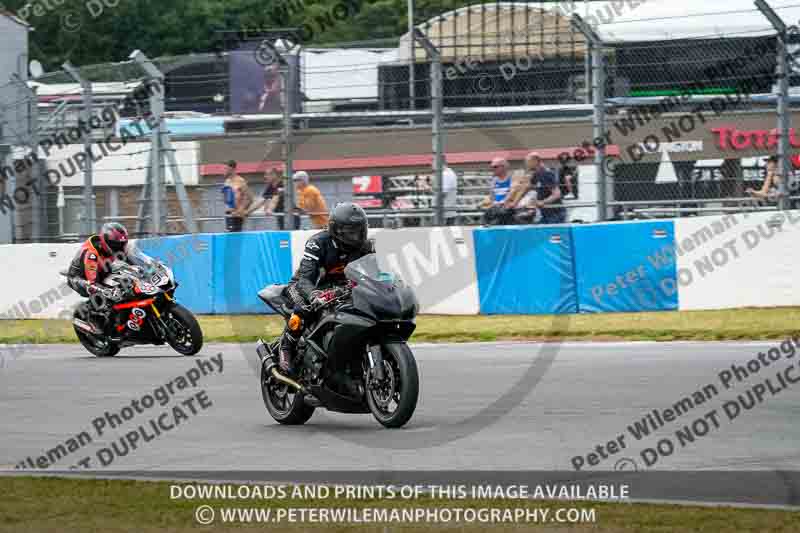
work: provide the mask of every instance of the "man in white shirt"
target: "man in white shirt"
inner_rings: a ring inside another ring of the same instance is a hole
[[[457,174],[448,165],[445,158],[442,174],[442,185],[444,212],[444,224],[449,226],[457,223],[458,216],[457,209],[457,197],[458,179]],[[436,205],[435,198],[433,204]]]

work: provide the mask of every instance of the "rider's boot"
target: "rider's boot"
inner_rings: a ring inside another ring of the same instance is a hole
[[[292,364],[296,351],[297,340],[289,331],[285,331],[282,336],[279,351],[279,368],[286,374],[291,374],[295,371]]]

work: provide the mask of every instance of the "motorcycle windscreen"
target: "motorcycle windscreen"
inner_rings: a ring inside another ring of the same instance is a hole
[[[407,320],[416,316],[418,309],[418,303],[413,290],[395,273],[381,268],[378,263],[376,254],[369,254],[348,264],[344,272],[346,277],[357,284],[353,290],[353,305],[359,311],[380,320],[402,319]]]
[[[135,245],[129,245],[128,250],[128,258],[131,264],[141,269],[142,279],[156,286],[161,286],[173,282],[173,275],[170,269],[165,265],[146,254]]]

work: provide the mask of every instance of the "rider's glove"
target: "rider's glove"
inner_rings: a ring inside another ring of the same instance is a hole
[[[327,290],[315,291],[312,296],[312,303],[314,307],[323,307],[335,298],[336,298],[336,291],[332,289]]]
[[[298,304],[293,308],[293,313],[298,315],[303,318],[307,318],[313,316],[313,305],[311,304],[306,305]]]
[[[106,299],[110,301],[115,302],[119,301],[122,297],[122,291],[117,288],[113,288],[97,287],[96,292],[102,295]]]

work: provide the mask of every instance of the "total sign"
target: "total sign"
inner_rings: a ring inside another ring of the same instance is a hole
[[[777,129],[765,130],[740,130],[733,126],[722,126],[711,130],[717,137],[717,146],[722,150],[732,150],[739,151],[751,149],[763,149],[772,148],[777,146],[779,134]],[[800,140],[796,139],[795,128],[790,128],[789,133],[789,139],[790,143],[793,148],[800,148]]]

